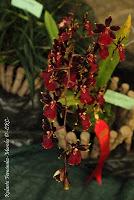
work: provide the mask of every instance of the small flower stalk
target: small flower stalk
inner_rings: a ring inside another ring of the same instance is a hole
[[[103,115],[105,108],[105,102],[104,95],[106,88],[101,88],[97,86],[97,78],[99,71],[99,64],[100,60],[105,60],[110,56],[109,48],[111,44],[115,47],[113,53],[117,52],[119,56],[120,61],[124,61],[125,57],[125,48],[123,42],[124,38],[117,39],[115,33],[119,31],[120,27],[112,24],[112,18],[111,16],[106,19],[104,24],[92,24],[88,18],[88,15],[84,16],[83,23],[78,23],[74,18],[73,15],[64,18],[59,24],[59,38],[54,40],[53,46],[48,55],[48,65],[41,75],[44,85],[44,92],[41,93],[42,97],[42,101],[44,105],[43,110],[43,114],[44,118],[42,126],[44,131],[42,145],[45,150],[53,148],[57,143],[62,152],[60,157],[64,162],[64,167],[55,172],[54,177],[58,182],[62,182],[65,190],[69,190],[70,184],[68,178],[68,172],[69,168],[76,165],[77,166],[81,165],[82,159],[89,159],[91,148],[90,141],[90,137],[92,134],[96,136],[100,145],[101,150],[106,152],[100,156],[97,168],[93,175],[100,184],[101,180],[101,175],[102,167],[100,170],[99,162],[102,164],[109,155],[109,127],[105,121],[99,118]],[[85,44],[83,51],[79,51],[76,42],[77,41],[79,36],[81,43],[84,43],[84,37],[88,38],[90,42]],[[79,35],[79,29],[83,30],[83,36]]]

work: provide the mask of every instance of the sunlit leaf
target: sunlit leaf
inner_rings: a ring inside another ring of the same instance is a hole
[[[54,19],[51,14],[47,11],[45,11],[44,19],[46,28],[49,34],[51,41],[54,42],[52,41],[58,37],[58,32],[59,34],[58,28]]]

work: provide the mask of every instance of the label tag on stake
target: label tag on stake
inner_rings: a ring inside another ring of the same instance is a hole
[[[111,103],[112,104],[123,108],[126,109],[130,110],[130,109],[134,108],[134,98],[130,97],[129,97],[126,95],[122,94],[118,92],[113,91],[108,89],[105,94],[104,97],[104,98],[107,103]]]
[[[40,3],[34,0],[13,0],[11,1],[11,5],[12,5],[19,8],[27,11],[34,15],[38,18],[41,16],[43,8],[43,5]]]

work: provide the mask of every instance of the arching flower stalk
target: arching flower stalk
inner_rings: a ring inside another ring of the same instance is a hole
[[[55,40],[52,48],[48,55],[48,66],[41,74],[44,84],[45,91],[42,94],[42,101],[44,105],[43,111],[43,115],[49,125],[43,124],[44,133],[42,145],[44,149],[49,149],[53,147],[57,137],[59,148],[63,149],[62,157],[64,161],[64,167],[56,171],[54,178],[64,184],[64,189],[69,189],[69,184],[67,172],[67,164],[72,166],[81,164],[82,159],[81,152],[84,151],[88,151],[89,147],[89,134],[87,134],[93,130],[95,124],[100,119],[96,119],[93,114],[97,109],[97,115],[103,111],[105,103],[104,97],[105,88],[98,88],[96,81],[99,69],[99,63],[100,59],[106,60],[109,55],[109,46],[115,43],[116,47],[114,51],[118,51],[120,60],[124,60],[124,47],[121,40],[116,44],[115,42],[116,36],[114,32],[119,30],[120,26],[111,26],[112,19],[111,16],[106,19],[104,24],[92,24],[85,16],[82,24],[80,24],[71,16],[64,18],[59,24],[59,37]],[[82,26],[85,35],[94,41],[86,45],[84,53],[79,53],[75,43],[79,30]],[[107,127],[103,121],[100,123]],[[84,138],[84,132],[85,134],[85,141]]]

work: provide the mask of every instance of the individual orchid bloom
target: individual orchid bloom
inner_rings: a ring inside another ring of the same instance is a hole
[[[43,118],[42,121],[42,128],[45,133],[49,130],[50,132],[51,128],[50,130],[50,125],[49,121]]]
[[[120,60],[120,61],[124,61],[125,59],[125,49],[123,44],[119,44],[117,49],[118,49]]]
[[[109,55],[108,47],[103,45],[100,46],[99,54],[101,58],[105,60]]]
[[[74,166],[75,165],[79,165],[81,162],[81,155],[80,150],[77,149],[79,148],[74,148],[70,154],[69,153],[68,164]]]
[[[80,102],[84,104],[89,104],[89,105],[93,103],[93,98],[90,94],[89,91],[89,87],[88,89],[86,85],[83,86],[81,86],[80,97]]]
[[[69,180],[68,179],[67,172],[65,171],[67,171],[66,167],[59,169],[54,173],[53,177],[56,181],[61,182],[62,182],[64,186],[64,190],[69,190],[70,186]]]
[[[64,28],[69,26],[69,24],[70,26],[73,19],[73,17],[71,16],[67,16],[69,17],[64,17],[60,23],[59,24],[59,28]]]
[[[57,82],[56,82],[54,77],[53,76],[53,72],[51,71],[45,70],[47,71],[45,71],[41,73],[41,77],[43,78],[44,82],[44,86],[50,91],[54,91],[57,87]]]
[[[115,51],[118,50],[120,61],[124,61],[126,56],[125,55],[125,47],[123,43],[122,45],[122,41],[126,38],[124,36],[123,38],[119,38],[119,40],[117,41],[118,42],[113,44],[117,47],[113,50],[113,55]]]
[[[112,21],[112,17],[110,15],[105,21],[105,25],[103,24],[96,24],[96,29],[94,31],[95,33],[99,33],[100,34],[99,37],[98,42],[100,45],[104,45],[107,46],[111,44],[116,37],[114,33],[113,32],[113,31],[117,31],[121,28],[118,26],[110,26],[110,25]]]
[[[65,168],[60,168],[62,169],[58,169],[54,174],[53,177],[56,181],[61,182],[63,182],[65,177]]]
[[[93,74],[97,72],[98,70],[98,65],[95,63],[90,63],[90,73]]]
[[[89,64],[90,65],[94,63],[96,63],[96,58],[95,54],[91,53],[90,52],[87,56],[87,60]]]
[[[96,62],[96,58],[95,54],[91,53],[90,52],[87,56],[87,61],[90,66],[90,73],[93,74],[97,72],[98,68],[98,66]]]
[[[86,113],[84,112],[79,114],[81,122],[81,123],[83,130],[83,131],[87,131],[91,125],[90,118],[90,116]]]
[[[44,111],[43,115],[49,119],[51,120],[55,120],[57,115],[57,105],[55,101],[51,101],[49,104],[45,105]]]
[[[59,52],[57,52],[55,58],[55,63],[57,68],[59,68],[62,64],[62,54]]]
[[[96,82],[96,80],[93,74],[91,73],[90,72],[88,79],[88,84],[91,86],[95,86]],[[94,100],[94,99],[92,96],[92,104]]]
[[[75,73],[71,73],[70,75],[70,79],[68,81],[68,76],[66,75],[64,79],[64,85],[68,87],[69,88],[73,88],[77,83],[77,78]]]
[[[59,42],[61,43],[65,43],[71,38],[72,38],[73,35],[76,31],[78,27],[77,24],[72,27],[68,28],[67,29],[66,31],[62,31],[59,35]]]
[[[64,32],[60,35],[59,39],[61,43],[62,42],[63,43],[68,41],[69,37],[69,33],[68,32]]]
[[[112,35],[111,37],[108,29],[105,29],[105,31],[101,33],[98,41],[99,44],[102,45],[108,46],[109,45],[114,41],[112,40],[116,38]]]
[[[109,55],[108,46],[107,46],[100,44],[98,43],[100,42],[97,42],[94,47],[94,52],[95,54],[98,50],[99,52],[99,54],[101,58],[105,60]]]
[[[105,101],[104,96],[104,91],[99,91],[97,98],[97,105],[98,103],[100,107],[104,106]]]
[[[85,20],[84,25],[84,27],[87,32],[88,36],[93,36],[94,34],[93,30],[93,26],[91,22],[87,20]]]
[[[42,147],[45,149],[49,149],[53,148],[54,145],[52,136],[52,132],[51,131],[47,131],[47,133],[43,135]]]
[[[52,98],[47,90],[45,92],[41,92],[41,96],[42,96],[41,102],[45,104],[49,104],[52,100]]]

